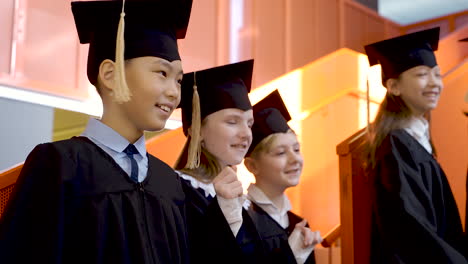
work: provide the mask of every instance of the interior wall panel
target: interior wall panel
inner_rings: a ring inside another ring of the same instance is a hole
[[[345,16],[344,20],[345,42],[345,47],[361,52],[364,52],[363,45],[367,41],[366,32],[366,18],[362,11],[355,7],[350,5],[345,2],[344,11],[344,16]]]
[[[191,72],[196,70],[200,70],[212,67],[217,66],[217,24],[218,9],[217,8],[217,0],[205,0],[201,1],[194,1],[192,8],[191,18],[185,39],[179,41],[179,45],[183,66],[184,72]]]
[[[78,49],[78,39],[69,1],[39,0],[28,1],[26,13],[26,33],[24,41],[23,52],[18,52],[18,59],[24,68],[17,69],[22,72],[25,78],[54,85],[63,89],[76,89],[76,73]]]
[[[339,41],[339,14],[338,10],[339,0],[316,0],[316,8],[314,13],[316,20],[314,31],[315,30],[316,51],[315,55],[312,59],[316,59],[338,50],[340,48]]]
[[[254,20],[253,24],[254,26],[255,36],[253,45],[255,62],[255,71],[256,76],[254,82],[254,86],[258,86],[264,84],[285,73],[285,15],[285,0],[255,0],[253,7]]]
[[[317,27],[318,29],[316,14],[318,13],[316,0],[290,0],[286,2],[287,6],[286,11],[286,27],[287,34],[286,43],[287,41],[285,54],[286,56],[287,62],[286,66],[288,71],[295,69],[309,63],[317,58],[318,41],[317,40]],[[327,37],[323,36],[321,37],[325,39]]]
[[[385,22],[381,17],[368,15],[366,18],[366,43],[362,45],[364,45],[372,43],[383,40],[387,38],[385,35]]]
[[[455,28],[457,29],[467,25],[468,23],[468,14],[464,14],[464,15],[457,16],[455,19]]]
[[[14,0],[4,0],[0,2],[0,8],[1,12],[0,19],[0,35],[2,40],[0,42],[0,78],[4,74],[8,74],[10,70],[11,48],[13,28],[14,8]]]

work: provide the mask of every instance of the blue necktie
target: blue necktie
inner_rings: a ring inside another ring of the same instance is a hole
[[[123,152],[126,153],[131,162],[131,173],[130,177],[134,182],[138,182],[138,166],[136,161],[134,157],[133,156],[134,154],[138,154],[138,152],[136,148],[133,144],[129,144],[124,150]]]

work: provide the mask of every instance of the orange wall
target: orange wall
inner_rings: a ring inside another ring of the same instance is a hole
[[[286,73],[313,61],[332,52],[344,47],[363,52],[363,46],[368,43],[399,35],[401,26],[379,16],[376,12],[362,5],[351,0],[256,0],[254,1],[244,1],[244,27],[237,34],[235,39],[239,41],[239,60],[250,58],[255,58],[255,68],[254,87],[258,87]]]
[[[463,99],[468,89],[468,63],[465,63],[444,78],[445,87],[438,106],[432,113],[432,127],[431,129],[434,141],[438,154],[438,159],[446,174],[449,181],[460,211],[462,219],[465,219],[466,186],[468,163],[468,118],[462,114],[462,109],[467,106]]]
[[[148,140],[146,145],[148,153],[152,154],[171,166],[173,166],[175,163],[184,145],[186,138],[181,128],[169,131],[161,135]]]

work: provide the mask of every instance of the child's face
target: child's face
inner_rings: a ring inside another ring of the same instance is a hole
[[[417,66],[402,73],[396,86],[400,93],[403,100],[410,109],[414,115],[421,115],[433,109],[437,106],[443,86],[439,65],[432,68],[425,66]]]
[[[163,129],[167,120],[180,101],[181,88],[180,84],[183,76],[182,65],[180,60],[170,62],[164,59],[153,57],[140,57],[127,61],[125,67],[127,84],[132,93],[131,101],[122,104],[127,119],[134,125],[137,130],[157,131]]]
[[[258,181],[262,181],[264,186],[269,186],[275,189],[279,189],[283,191],[287,188],[295,186],[299,183],[300,176],[302,172],[303,164],[303,158],[300,151],[300,145],[295,134],[293,133],[279,133],[268,149],[262,152],[254,159],[256,170],[255,176]]]
[[[211,153],[215,157],[222,167],[230,165],[235,165],[240,164],[245,156],[252,141],[252,135],[251,128],[253,124],[253,111],[251,110],[246,111],[233,108],[229,108],[218,111],[207,116],[203,122],[201,128],[202,146]]]

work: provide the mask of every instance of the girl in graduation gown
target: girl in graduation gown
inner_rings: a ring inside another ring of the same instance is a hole
[[[254,222],[261,238],[268,257],[268,263],[316,263],[313,251],[315,245],[321,242],[320,232],[311,232],[307,225],[306,220],[290,211],[291,207],[290,203],[284,192],[287,188],[296,186],[299,182],[303,164],[303,160],[300,150],[300,145],[295,134],[289,127],[287,123],[291,118],[277,90],[254,106],[254,125],[252,129],[253,137],[253,142],[245,159],[245,164],[249,171],[253,173],[256,179],[256,183],[249,186],[248,191],[248,197],[250,201],[245,204],[249,214]]]
[[[184,182],[187,199],[187,210],[190,250],[192,259],[197,263],[265,263],[261,260],[262,252],[255,228],[242,208],[243,200],[243,191],[241,183],[237,178],[235,166],[241,162],[251,143],[252,138],[251,129],[253,122],[252,108],[248,96],[250,89],[253,67],[253,60],[213,68],[201,71],[185,74],[182,83],[182,99],[181,103],[183,127],[184,132],[188,137],[186,144],[175,166]]]
[[[442,78],[434,54],[438,46],[439,28],[435,28],[368,45],[365,49],[371,65],[382,64],[382,83],[387,89],[387,94],[370,129],[368,146],[370,175],[374,185],[374,206],[371,259],[373,263],[467,263],[467,258],[462,254],[463,232],[459,212],[445,174],[435,158],[430,136],[427,117],[430,111],[436,107],[443,88]]]
[[[122,1],[72,2],[72,8],[81,43],[90,43],[88,62],[88,78],[97,88],[103,100],[104,112],[101,120],[90,120],[83,136],[62,141],[38,145],[28,156],[6,209],[0,220],[0,263],[104,263],[121,264],[189,263],[185,208],[185,197],[181,182],[176,173],[168,165],[146,152],[143,130],[162,130],[171,113],[180,101],[180,82],[182,78],[182,69],[177,47],[177,38],[184,38],[190,14],[191,1],[172,1],[128,1],[125,5],[125,40],[120,38],[118,43],[125,41],[125,55],[116,48],[116,36],[122,5]],[[117,78],[123,76],[126,81],[125,85]]]

